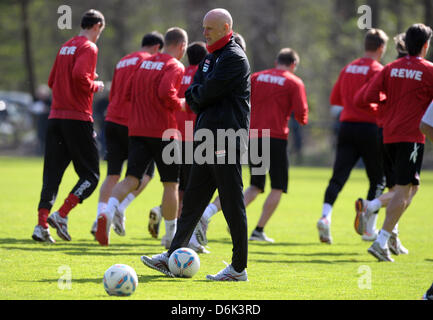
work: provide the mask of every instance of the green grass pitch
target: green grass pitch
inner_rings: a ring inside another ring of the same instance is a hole
[[[160,203],[162,188],[157,175],[143,194],[127,209],[126,237],[119,237],[112,231],[110,247],[101,247],[95,242],[89,232],[96,215],[98,190],[86,201],[74,209],[69,216],[69,229],[72,239],[71,243],[60,240],[52,228],[51,232],[58,243],[51,245],[36,243],[30,238],[37,221],[37,208],[42,180],[42,160],[38,158],[28,159],[0,157],[1,220],[0,229],[0,299],[126,299],[107,296],[103,288],[102,278],[106,269],[116,263],[128,264],[136,270],[140,282],[136,291],[129,299],[154,300],[214,300],[234,300],[378,299],[419,300],[433,280],[433,206],[433,172],[424,171],[422,175],[423,185],[400,223],[401,240],[410,251],[410,255],[396,257],[396,263],[379,263],[366,252],[370,244],[363,242],[353,229],[354,201],[360,196],[365,196],[368,185],[364,171],[355,169],[334,207],[332,230],[334,244],[330,246],[319,243],[316,223],[320,216],[324,192],[331,174],[331,169],[305,168],[290,168],[289,194],[284,196],[277,210],[265,230],[268,235],[276,240],[275,244],[249,243],[248,283],[213,283],[205,280],[206,274],[214,274],[224,267],[223,260],[230,262],[232,245],[223,216],[219,214],[213,218],[208,233],[210,255],[200,255],[201,268],[193,279],[170,279],[144,266],[139,259],[142,254],[151,255],[164,251],[159,241],[151,238],[147,231],[148,211]],[[54,209],[58,209],[77,179],[71,165],[64,177]],[[258,220],[265,196],[261,195],[247,210],[249,233],[254,228]],[[101,179],[105,178],[105,163],[101,162]],[[378,223],[379,228],[385,215],[382,208]],[[244,170],[244,182],[248,185],[248,170]],[[70,275],[70,287],[64,280]],[[165,231],[162,224],[161,234]]]

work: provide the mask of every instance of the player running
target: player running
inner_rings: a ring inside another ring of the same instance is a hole
[[[250,236],[249,241],[260,241],[274,243],[273,239],[267,237],[263,229],[277,208],[283,194],[288,192],[288,177],[289,165],[287,147],[289,130],[288,125],[290,117],[293,111],[297,120],[302,125],[306,125],[308,121],[308,104],[304,85],[301,79],[294,75],[300,60],[298,54],[290,48],[284,48],[277,55],[274,68],[255,73],[251,76],[251,110],[250,143],[258,147],[258,155],[264,157],[263,141],[270,141],[269,152],[270,159],[265,170],[269,172],[271,183],[271,190],[263,206],[261,216],[255,229]],[[218,197],[213,203],[208,205],[196,229],[197,238],[202,245],[207,244],[207,228],[212,216],[222,209]],[[266,172],[262,174],[251,174],[250,187],[243,193],[246,207],[256,199],[259,194],[264,193],[266,177]],[[250,159],[250,170],[261,167],[263,163],[255,163]],[[263,140],[263,130],[270,130],[269,140]]]
[[[326,190],[322,212],[322,216],[317,224],[320,241],[328,244],[332,244],[331,227],[333,205],[359,159],[363,160],[370,185],[367,199],[373,199],[384,190],[382,162],[378,161],[380,154],[378,135],[375,112],[354,106],[354,97],[359,88],[369,81],[373,76],[382,70],[383,66],[379,63],[386,50],[388,37],[381,29],[372,29],[367,32],[364,40],[365,52],[364,57],[357,59],[344,67],[332,91],[330,99],[331,105],[338,105],[343,107],[340,118],[341,126],[338,137],[337,148],[332,177]]]
[[[120,59],[115,68],[109,99],[109,103],[105,120],[105,134],[107,147],[107,151],[105,157],[107,161],[107,176],[100,189],[97,211],[97,216],[105,210],[112,191],[120,178],[123,164],[128,159],[128,120],[131,110],[131,102],[127,101],[126,92],[127,84],[134,71],[141,62],[162,49],[164,44],[162,35],[156,31],[143,36],[141,44],[141,49],[127,55]],[[116,233],[121,236],[125,236],[125,210],[129,205],[144,189],[153,176],[154,169],[154,165],[150,165],[141,180],[139,188],[128,194],[120,204],[114,215],[113,222],[113,228]],[[91,228],[91,234],[95,234],[97,225],[97,217]]]
[[[105,19],[101,12],[92,9],[84,13],[81,20],[81,30],[79,34],[63,44],[58,53],[49,77],[48,84],[52,91],[53,98],[47,128],[43,175],[43,183],[38,210],[38,224],[35,228],[32,237],[36,241],[54,243],[54,239],[50,235],[48,224],[56,229],[59,237],[66,241],[70,241],[71,237],[68,232],[68,214],[77,204],[82,202],[91,195],[96,188],[99,180],[99,159],[93,126],[92,109],[93,93],[102,91],[104,87],[103,82],[97,80],[96,69],[98,50],[96,43],[105,26]],[[71,161],[78,176],[79,180],[70,193],[59,210],[49,215],[56,198],[63,175]]]
[[[395,226],[412,201],[419,188],[424,149],[425,137],[419,129],[421,120],[433,98],[433,64],[424,59],[428,51],[432,32],[431,28],[422,24],[414,24],[407,30],[405,42],[409,55],[387,65],[371,82],[366,88],[362,96],[363,103],[379,103],[383,92],[386,96],[386,102],[378,107],[383,108],[384,118],[384,140],[386,151],[392,161],[392,167],[395,174],[396,184],[393,197],[387,205],[385,221],[377,239],[367,251],[381,261],[393,262],[390,252],[388,242],[391,237],[398,238],[393,232]],[[369,213],[364,211],[361,215],[363,220]]]
[[[175,115],[176,117],[178,129],[182,137],[182,143],[181,147],[182,153],[182,164],[180,165],[179,198],[179,205],[177,217],[178,219],[181,213],[183,200],[183,195],[185,191],[189,176],[193,154],[193,129],[196,118],[196,114],[186,104],[186,112],[180,111],[176,111]],[[179,97],[184,99],[185,92],[190,85],[198,68],[199,64],[207,54],[206,43],[198,41],[200,42],[194,42],[189,45],[186,52],[188,58],[189,66],[186,67],[181,86],[179,90]],[[149,215],[149,220],[148,229],[153,238],[158,238],[160,222],[162,218],[161,207],[159,206],[152,209]],[[209,253],[197,240],[194,234],[188,245],[192,249],[199,253]]]
[[[385,179],[388,192],[381,195],[376,199],[370,201],[360,198],[355,203],[355,209],[356,213],[355,220],[355,231],[362,236],[363,241],[374,241],[377,239],[378,233],[376,226],[378,215],[380,208],[386,207],[390,200],[394,194],[395,180],[395,175],[392,169],[392,161],[386,152],[383,140],[383,108],[378,110],[377,115],[377,121],[379,128],[379,139],[381,156]],[[394,38],[398,55],[397,60],[408,55],[405,44],[405,33],[401,33]],[[408,250],[394,237],[390,237],[389,245],[391,252],[397,255],[402,254],[408,254]],[[363,94],[367,84],[359,90],[355,97],[355,102],[356,104]],[[361,214],[365,209],[369,214],[365,216],[368,219],[363,219]],[[393,230],[393,234],[398,234],[398,223]]]
[[[99,215],[97,229],[95,236],[101,245],[109,245],[110,228],[115,213],[123,199],[131,192],[139,187],[141,179],[149,166],[155,161],[164,187],[162,202],[162,214],[165,218],[166,234],[163,239],[165,247],[169,247],[176,230],[178,198],[179,161],[169,164],[163,158],[163,149],[173,141],[164,141],[163,136],[167,130],[178,128],[174,115],[175,111],[185,109],[185,100],[178,97],[178,92],[184,72],[184,67],[179,61],[185,54],[188,39],[185,30],[178,28],[169,28],[164,37],[164,48],[163,53],[156,53],[142,62],[133,74],[129,85],[128,94],[131,100],[131,112],[128,123],[129,141],[128,164],[126,178],[117,184],[114,188],[105,211]],[[178,140],[177,135],[173,139]],[[175,155],[180,153],[175,151]]]

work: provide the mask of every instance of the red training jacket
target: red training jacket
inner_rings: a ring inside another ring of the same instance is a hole
[[[253,74],[251,78],[251,120],[250,129],[257,129],[258,133],[250,131],[250,138],[258,138],[262,137],[262,130],[266,129],[270,129],[270,137],[274,138],[287,140],[289,132],[288,122],[293,111],[295,118],[302,126],[308,124],[308,107],[305,87],[302,80],[298,77],[290,72],[273,68],[259,72]]]
[[[381,100],[380,96],[382,92],[386,94],[386,103],[381,103],[378,108],[383,108],[384,126],[383,132],[384,138],[384,143],[397,143],[401,142],[420,143],[425,143],[425,137],[421,132],[419,128],[421,120],[433,98],[433,63],[419,57],[407,56],[395,61],[389,64],[378,74],[374,78],[364,91],[360,102],[372,103],[376,103]]]
[[[186,121],[192,121],[193,123],[192,130],[196,119],[196,114],[190,109],[188,105],[186,105],[187,112],[180,111],[176,111],[175,115],[177,122],[177,126],[182,135],[182,141],[193,141],[193,136],[187,135],[185,131],[185,125]],[[198,68],[198,65],[191,65],[186,68],[185,71],[178,94],[179,98],[185,98],[185,92],[188,88],[192,82],[195,74]]]
[[[355,95],[357,91],[372,79],[374,75],[381,71],[384,67],[378,62],[369,58],[359,58],[343,68],[336,83],[333,88],[330,98],[331,105],[337,105],[343,107],[340,117],[340,121],[349,122],[356,122],[377,123],[377,105],[375,104],[362,107],[358,107],[354,102]]]
[[[131,101],[131,112],[128,124],[129,136],[136,136],[162,138],[164,132],[168,129],[177,129],[177,124],[174,112],[181,109],[181,100],[178,96],[178,91],[180,87],[185,68],[182,63],[170,55],[162,53],[157,53],[142,62],[135,71],[128,86],[127,99]]]
[[[140,65],[143,60],[150,57],[150,53],[142,51],[136,51],[125,56],[117,63],[113,77],[109,99],[109,103],[105,120],[116,123],[121,125],[128,126],[128,122],[131,105],[131,102],[127,100],[126,96],[127,86],[131,77],[136,69],[138,65]]]
[[[99,89],[93,80],[95,80],[98,49],[96,45],[84,36],[75,36],[64,44],[60,49],[58,53],[49,77],[48,84],[52,91],[52,103],[49,118],[89,121],[93,122],[92,111],[93,94]]]

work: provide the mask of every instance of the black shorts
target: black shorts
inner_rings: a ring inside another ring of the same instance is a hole
[[[268,170],[271,182],[271,188],[277,190],[281,190],[286,194],[288,190],[288,181],[289,163],[287,149],[287,140],[272,138],[270,138],[269,166]],[[251,174],[250,184],[264,192],[266,179],[266,174],[255,175]],[[262,138],[258,138],[258,154],[260,157],[264,157],[262,145]],[[251,152],[250,155],[250,173],[252,168],[256,168],[260,167],[260,164],[254,164],[251,160]],[[250,143],[250,153],[251,151],[251,141]]]
[[[392,162],[392,169],[395,176],[395,184],[398,185],[405,186],[411,184],[416,186],[420,184],[420,175],[422,166],[424,150],[424,144],[402,142],[404,143],[399,143],[385,144],[386,151]]]
[[[383,129],[379,127],[379,144],[380,154],[382,161],[384,176],[385,176],[386,186],[388,189],[392,189],[395,185],[395,174],[392,167],[392,161],[387,152],[383,140]]]
[[[108,121],[106,121],[105,124],[106,152],[105,157],[104,157],[107,162],[107,175],[121,175],[123,164],[128,158],[128,149],[129,145],[128,128],[127,126],[122,125]],[[155,164],[152,161],[152,164],[148,166],[144,174],[153,177]]]
[[[129,137],[129,149],[127,175],[133,176],[139,179],[146,173],[150,166],[155,162],[159,173],[161,182],[173,182],[178,183],[179,181],[180,162],[178,158],[180,152],[179,147],[179,142],[175,140],[165,141],[159,138],[141,137]],[[174,151],[169,153],[169,159],[165,162],[163,158],[164,147]]]

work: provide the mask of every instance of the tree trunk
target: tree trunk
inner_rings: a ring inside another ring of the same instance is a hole
[[[31,95],[35,98],[35,85],[34,68],[32,52],[31,37],[31,32],[28,15],[28,10],[29,0],[20,0],[21,10],[22,32],[23,39],[25,64],[27,73],[27,81],[28,89]]]

